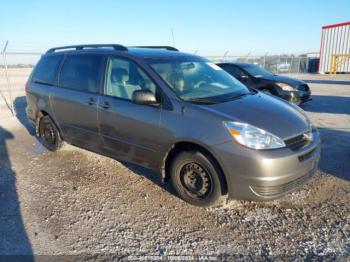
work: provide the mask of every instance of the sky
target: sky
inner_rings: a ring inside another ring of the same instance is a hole
[[[254,0],[217,0],[213,1],[199,0],[126,0],[101,0],[97,1],[81,0],[37,0],[27,1],[12,0],[1,2],[0,27],[0,51],[8,39],[10,51],[42,51],[54,46],[87,43],[117,43],[125,45],[174,45],[178,48],[187,52],[196,52],[200,55],[221,55],[227,51],[232,55],[261,55],[266,53],[273,54],[299,54],[307,52],[318,52],[320,47],[321,27],[325,25],[350,21],[350,0],[298,0],[288,1],[266,0],[262,1]]]

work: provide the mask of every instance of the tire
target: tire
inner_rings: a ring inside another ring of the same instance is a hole
[[[262,89],[261,92],[268,95],[273,95],[273,93],[268,89]]]
[[[54,152],[55,151],[59,150],[62,146],[63,145],[63,141],[60,135],[59,131],[57,127],[50,117],[48,115],[41,117],[39,124],[39,135],[41,139],[42,144],[49,150]]]
[[[203,207],[207,207],[216,205],[220,202],[224,185],[223,175],[215,162],[212,158],[198,151],[185,151],[179,153],[172,161],[170,169],[170,175],[171,183],[178,196],[190,204]]]

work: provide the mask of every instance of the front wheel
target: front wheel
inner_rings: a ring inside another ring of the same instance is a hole
[[[223,182],[222,174],[214,161],[208,156],[198,151],[187,151],[179,153],[172,162],[170,170],[171,182],[176,192],[182,199],[191,204],[199,206],[206,207],[218,204],[222,196]]]
[[[44,116],[40,119],[39,128],[39,133],[42,143],[48,150],[52,151],[56,151],[63,146],[63,141],[61,137],[58,129],[55,124],[52,120],[47,114],[46,116]]]

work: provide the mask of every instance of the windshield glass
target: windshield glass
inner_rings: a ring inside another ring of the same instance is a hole
[[[258,78],[261,77],[266,77],[274,75],[265,69],[259,66],[251,64],[248,65],[243,65],[242,67],[251,75]]]
[[[172,57],[165,59],[161,58],[155,59],[150,59],[148,62],[152,67],[181,99],[188,101],[200,100],[220,102],[227,99],[241,96],[249,93],[248,89],[236,79],[214,64],[198,57]]]

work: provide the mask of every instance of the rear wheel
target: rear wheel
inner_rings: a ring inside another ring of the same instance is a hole
[[[58,130],[58,129],[52,120],[47,114],[46,116],[44,116],[40,119],[39,128],[39,133],[42,143],[48,150],[52,151],[56,151],[62,147],[63,143],[63,141]]]
[[[172,162],[170,170],[171,174],[171,181],[174,188],[177,193],[182,199],[191,204],[204,207],[215,205],[220,201],[222,194],[223,181],[221,173],[215,162],[209,157],[198,151],[187,151],[179,153]]]

